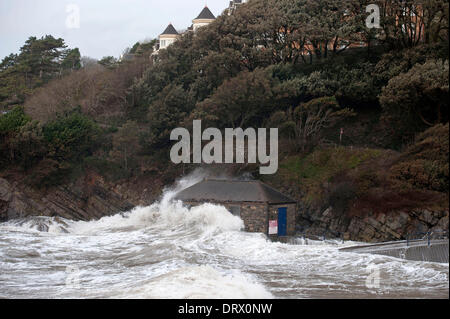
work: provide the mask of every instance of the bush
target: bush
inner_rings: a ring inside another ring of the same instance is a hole
[[[359,168],[364,163],[382,155],[381,151],[370,149],[351,149],[343,147],[337,148],[329,148],[315,151],[304,158],[295,157],[291,157],[280,163],[280,169],[278,174],[288,181],[293,181],[297,183],[302,190],[304,197],[304,201],[310,204],[324,203],[326,200],[326,193],[331,194],[336,191],[335,201],[343,194],[342,190],[346,187],[345,183],[336,188],[333,186],[348,181],[343,177],[348,171]],[[351,198],[346,195],[342,198]],[[346,189],[350,190],[351,186]]]
[[[339,122],[346,118],[354,115],[353,111],[347,108],[340,108],[340,107],[334,96],[332,97],[325,97],[317,98],[301,104],[297,108],[286,111],[284,115],[279,111],[274,113],[269,120],[270,124],[278,126],[282,134],[293,140],[295,147],[302,150],[303,152],[319,144],[322,138],[322,130],[332,127]]]
[[[334,211],[340,214],[344,213],[348,207],[349,202],[355,198],[357,194],[357,190],[353,182],[347,181],[342,181],[332,185],[328,201],[331,206],[332,206]]]
[[[129,178],[131,175],[130,171],[126,170],[116,163],[106,160],[102,158],[94,157],[91,156],[84,159],[83,164],[83,168],[87,169],[91,169],[103,176],[108,180],[114,182],[121,179]]]
[[[14,162],[20,165],[23,169],[27,170],[36,164],[46,155],[47,151],[42,132],[42,127],[37,121],[27,122],[24,126],[23,125],[14,137],[10,141],[10,146],[13,153]]]
[[[18,131],[21,127],[25,125],[30,119],[24,112],[23,107],[15,107],[14,109],[4,115],[0,115],[0,136],[5,136]]]
[[[429,60],[423,64],[417,64],[409,71],[392,78],[386,87],[384,87],[380,96],[380,103],[383,108],[383,119],[392,129],[392,134],[399,137],[412,136],[416,132],[439,123],[444,123],[448,122],[448,111],[449,105],[448,101],[449,87],[449,66],[448,61],[438,60]]]
[[[26,182],[31,185],[40,188],[50,187],[56,185],[61,184],[64,180],[70,173],[72,169],[72,165],[66,162],[60,163],[52,159],[44,159],[36,165],[31,175],[29,175]]]
[[[92,153],[99,131],[97,125],[90,119],[77,110],[76,110],[64,116],[59,117],[55,120],[50,122],[43,127],[43,135],[48,147],[48,153],[50,157],[59,161],[77,161]]]
[[[14,152],[12,144],[12,140],[17,133],[30,119],[24,112],[23,107],[16,107],[8,113],[0,116],[0,166],[5,167],[14,161]]]
[[[25,169],[33,168],[31,175],[28,176],[27,183],[34,186],[41,187],[48,187],[60,184],[76,172],[76,168],[80,168],[80,161],[85,157],[90,155],[97,147],[99,129],[93,121],[84,115],[77,109],[53,120],[42,126],[37,122],[30,122],[22,128],[11,142],[16,161]]]
[[[431,190],[443,192],[448,192],[449,188],[449,165],[448,161],[449,155],[449,141],[448,137],[449,129],[449,123],[445,125],[439,124],[427,130],[418,136],[415,143],[406,149],[399,163],[393,166],[391,170],[393,177],[401,181],[405,181],[415,187],[421,189]]]

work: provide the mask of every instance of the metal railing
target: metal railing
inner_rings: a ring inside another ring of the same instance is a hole
[[[431,244],[431,240],[440,239],[448,239],[449,237],[449,231],[447,230],[433,230],[435,231],[421,232],[409,234],[406,237],[406,241],[407,247],[409,246],[411,241],[426,240],[429,248]]]
[[[432,240],[441,239],[449,239],[449,230],[432,230],[434,231],[411,233],[406,236],[406,242],[407,248],[412,241],[426,240],[429,248]],[[333,232],[329,230],[325,231],[322,236],[318,235],[307,235],[305,230],[301,232],[297,232],[297,236],[298,236],[304,239],[308,237],[312,239],[325,241],[327,238],[327,232],[329,236],[328,239],[338,240],[342,240],[342,244],[345,242],[344,237],[344,233],[338,232]]]

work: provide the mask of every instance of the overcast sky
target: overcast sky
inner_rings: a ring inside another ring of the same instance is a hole
[[[217,17],[228,6],[229,0],[65,0],[0,0],[0,60],[11,53],[17,53],[28,37],[33,36],[40,37],[48,34],[63,38],[70,48],[79,47],[82,56],[89,56],[97,59],[110,55],[118,57],[126,47],[131,47],[135,42],[147,39],[155,38],[165,29],[169,22],[173,23],[177,30],[186,28],[191,25],[192,21],[200,12],[206,4]],[[79,19],[76,18],[79,9]]]

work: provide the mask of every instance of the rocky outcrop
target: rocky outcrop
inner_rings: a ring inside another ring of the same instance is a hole
[[[350,214],[348,209],[342,207],[334,209],[330,206],[329,202],[325,201],[321,207],[309,204],[303,199],[304,195],[296,183],[275,184],[274,186],[298,201],[297,212],[297,233],[313,237],[340,238],[357,241],[368,242],[379,242],[402,239],[406,239],[409,236],[416,237],[429,231],[449,231],[449,213],[448,206],[442,210],[424,209],[408,209],[379,212],[365,208],[357,213]]]
[[[408,211],[395,211],[384,213],[364,212],[357,216],[347,216],[341,212],[337,213],[330,207],[324,209],[311,210],[304,212],[299,211],[298,224],[304,234],[309,235],[335,237],[341,237],[347,240],[361,241],[366,242],[376,242],[405,239],[409,236],[416,237],[429,231],[448,231],[449,223],[449,211],[414,210]]]
[[[75,182],[45,190],[39,190],[25,186],[19,181],[9,181],[0,177],[0,221],[31,216],[58,216],[69,219],[78,220],[87,220],[96,219],[123,211],[129,210],[135,206],[143,203],[141,195],[133,197],[119,193],[114,189],[119,186],[106,184],[101,177],[90,174]],[[150,203],[154,198],[149,198]]]
[[[12,191],[9,183],[4,179],[0,179],[0,221],[3,221],[7,219],[7,212],[10,200],[12,196]]]
[[[45,190],[37,190],[26,186],[17,178],[0,178],[0,221],[29,216],[57,216],[77,220],[90,220],[128,210],[137,205],[147,205],[158,199],[167,181],[152,177],[139,180],[130,180],[119,183],[109,183],[104,181],[102,177],[92,173],[87,173],[83,178],[75,182]],[[406,211],[394,211],[383,213],[368,211],[361,212],[356,216],[350,216],[344,211],[329,207],[315,208],[309,207],[300,201],[298,206],[297,223],[297,231],[306,235],[320,236],[324,235],[328,238],[342,237],[347,240],[370,242],[379,242],[400,239],[404,239],[409,235],[414,235],[431,231],[448,231],[449,223],[449,211],[436,211],[421,209]]]

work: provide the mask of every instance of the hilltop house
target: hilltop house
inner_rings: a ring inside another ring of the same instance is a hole
[[[399,13],[396,6],[391,9],[388,5],[385,9],[385,13],[396,18],[396,24],[402,24],[402,32],[407,39],[405,41],[417,42],[424,41],[426,37],[425,32],[423,13],[422,7],[405,6],[403,10]],[[183,32],[178,32],[171,23],[159,37],[159,40],[155,46],[153,55],[156,57],[160,49],[166,48],[176,41],[179,36],[187,32],[196,32],[200,27],[205,26],[217,19],[206,5],[198,16],[192,20],[192,25]],[[325,43],[312,43],[308,41],[302,44],[295,42],[289,44],[293,48],[302,51],[302,56],[310,56],[310,59],[316,53],[324,48],[327,51],[339,51],[347,48],[364,47],[368,45],[361,36],[359,40],[354,39],[353,40],[337,37],[332,41],[328,41]],[[224,14],[231,15],[242,5],[248,2],[247,0],[230,0],[228,8],[224,9]],[[285,27],[281,27],[279,31],[281,40],[292,31]],[[344,14],[342,18],[347,19],[351,13],[347,10]],[[258,43],[257,47],[263,51],[264,45]],[[357,33],[352,36],[357,37]]]
[[[193,23],[192,27],[194,32],[200,27],[205,26],[209,24],[215,20],[216,18],[212,12],[211,12],[207,6],[204,7],[204,8],[198,16],[192,21]]]
[[[196,206],[205,203],[211,203],[223,205],[233,214],[239,216],[244,222],[245,230],[249,232],[258,232],[266,234],[272,237],[292,236],[295,232],[296,208],[296,201],[265,184],[259,181],[222,180],[206,179],[178,193],[175,198],[190,206]]]
[[[171,22],[159,37],[159,43],[156,44],[155,55],[160,49],[164,49],[166,48],[176,41],[177,38],[184,33],[179,33],[174,27]],[[214,15],[206,5],[204,8],[196,18],[192,20],[192,25],[185,32],[193,32],[197,31],[200,27],[208,25],[216,19]]]
[[[247,0],[232,0],[229,2],[229,6],[226,10],[226,11],[228,15],[232,15],[237,8],[242,4],[247,2]]]
[[[164,49],[166,48],[174,42],[175,42],[179,34],[176,30],[171,23],[167,26],[167,27],[159,37],[159,49]]]

